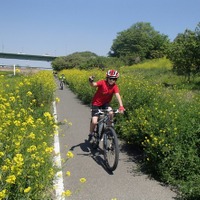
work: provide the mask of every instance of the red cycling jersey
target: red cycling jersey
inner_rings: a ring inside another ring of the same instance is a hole
[[[117,85],[116,84],[110,85],[108,84],[106,80],[101,80],[97,82],[97,86],[98,88],[94,96],[92,101],[92,105],[98,106],[102,106],[102,105],[110,103],[111,99],[112,101],[113,94],[118,93],[119,93],[119,89]]]

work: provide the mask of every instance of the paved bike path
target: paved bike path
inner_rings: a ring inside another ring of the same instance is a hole
[[[122,143],[120,146],[121,148],[119,158],[119,163],[117,168],[111,175],[104,167],[104,162],[102,152],[91,152],[87,140],[87,136],[89,131],[90,113],[90,108],[82,104],[70,90],[65,86],[63,91],[58,88],[56,92],[56,97],[60,97],[60,101],[57,105],[58,122],[62,122],[66,119],[67,121],[72,123],[72,126],[62,125],[60,126],[59,135],[61,158],[65,159],[68,151],[72,151],[75,156],[62,165],[63,171],[64,189],[72,191],[72,196],[65,199],[74,200],[115,200],[174,200],[177,195],[167,187],[163,186],[158,182],[154,180],[150,180],[148,176],[137,170],[137,166],[134,160],[134,156],[127,155],[126,151],[122,150]],[[86,178],[86,183],[80,183],[79,178]],[[67,170],[71,172],[71,176],[66,175]]]

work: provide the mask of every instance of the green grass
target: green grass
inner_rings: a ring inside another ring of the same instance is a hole
[[[122,67],[120,70],[123,75],[132,75],[137,77],[141,77],[147,81],[151,82],[153,84],[160,84],[166,87],[180,89],[184,89],[191,90],[195,92],[199,92],[200,88],[200,77],[199,75],[193,76],[191,82],[186,82],[186,77],[182,76],[177,76],[172,70],[172,66],[171,62],[167,59],[165,58],[161,58],[163,59],[157,59],[138,64],[128,67]]]

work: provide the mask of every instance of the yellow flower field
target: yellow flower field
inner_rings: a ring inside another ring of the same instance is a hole
[[[199,124],[200,120],[200,95],[199,90],[194,90],[188,89],[194,85],[183,84],[183,79],[177,76],[170,71],[171,67],[171,63],[166,59],[153,60],[149,62],[128,67],[124,66],[119,69],[120,77],[117,81],[126,111],[124,116],[117,116],[115,127],[118,134],[130,145],[136,146],[143,151],[143,155],[142,166],[150,173],[167,183],[178,186],[182,194],[182,197],[192,197],[200,195],[200,166],[200,141],[200,128]],[[105,72],[97,69],[88,71],[86,70],[71,69],[60,72],[65,75],[67,85],[84,103],[89,104],[95,91],[88,83],[89,76],[95,76],[94,80],[105,79]],[[118,106],[114,99],[112,104],[113,108]],[[166,82],[172,82],[172,84],[166,84]],[[198,84],[194,87],[198,88]]]
[[[0,76],[1,85],[0,86],[0,132],[0,172],[0,199],[50,199],[53,188],[52,183],[56,170],[53,164],[52,158],[54,129],[55,123],[50,111],[51,102],[53,101],[53,93],[55,89],[55,83],[51,72],[46,71],[42,71],[32,76],[20,77],[14,77]]]

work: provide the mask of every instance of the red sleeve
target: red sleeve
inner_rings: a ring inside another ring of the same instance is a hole
[[[114,88],[114,93],[119,93],[120,92],[118,86],[116,84]]]
[[[100,80],[96,82],[98,87],[102,85],[103,84],[103,80]]]

